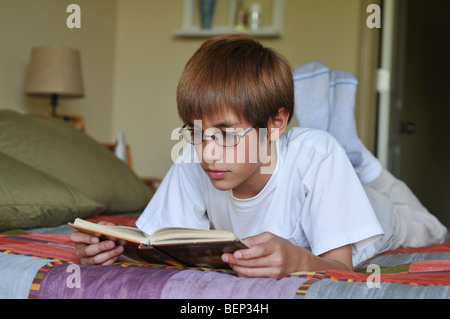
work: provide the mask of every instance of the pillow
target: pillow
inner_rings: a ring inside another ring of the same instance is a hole
[[[89,198],[104,205],[107,213],[120,213],[142,211],[147,204],[151,197],[150,191],[135,173],[109,150],[81,131],[60,119],[37,115],[25,115],[9,110],[0,110],[0,151],[73,187]]]
[[[56,179],[4,154],[0,153],[0,232],[7,230],[20,228],[49,227],[55,226],[72,221],[77,217],[85,218],[98,213],[104,210],[104,206],[86,197],[77,190]]]

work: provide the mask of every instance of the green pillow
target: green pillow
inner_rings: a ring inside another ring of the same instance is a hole
[[[150,191],[135,173],[109,150],[87,135],[60,119],[37,115],[25,115],[9,110],[0,110],[0,149],[3,153],[31,166],[77,189],[87,197],[105,206],[108,213],[118,213],[142,211],[147,204],[151,197]]]
[[[49,227],[55,226],[72,221],[77,217],[85,218],[98,213],[104,210],[104,206],[86,197],[77,190],[56,179],[4,154],[0,153],[0,232],[7,230],[20,228]]]

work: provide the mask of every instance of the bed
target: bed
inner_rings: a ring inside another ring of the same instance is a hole
[[[83,298],[94,299],[98,298],[163,299],[267,299],[354,298],[358,299],[373,298],[393,299],[398,298],[441,298],[448,299],[450,295],[450,242],[418,248],[400,249],[386,252],[369,260],[353,272],[337,271],[313,272],[299,272],[278,280],[265,278],[253,279],[238,277],[226,270],[214,270],[199,268],[179,268],[171,266],[120,262],[110,266],[78,265],[73,244],[70,240],[71,227],[64,225],[58,227],[34,229],[26,232],[18,230],[0,234],[0,298],[27,298],[36,299]],[[125,225],[133,225],[137,217],[126,215],[92,217],[92,221],[106,220]]]
[[[313,272],[297,272],[278,280],[266,278],[241,278],[227,270],[213,270],[201,268],[180,268],[162,265],[119,262],[109,266],[79,265],[70,239],[71,227],[66,224],[78,216],[96,222],[103,220],[123,225],[133,225],[152,194],[146,186],[126,165],[86,135],[53,119],[27,116],[10,111],[0,111],[0,298],[19,299],[174,299],[182,300],[207,299],[316,299],[320,298],[337,299],[384,299],[407,298],[448,299],[450,295],[450,239],[442,244],[416,248],[408,248],[389,251],[374,257],[358,267],[355,272],[335,271]]]

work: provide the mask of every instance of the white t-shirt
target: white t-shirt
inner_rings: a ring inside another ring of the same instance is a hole
[[[149,234],[162,227],[176,226],[208,229],[211,225],[216,229],[228,230],[243,238],[267,231],[289,240],[294,244],[305,248],[317,255],[348,244],[353,244],[353,264],[356,265],[374,254],[363,252],[366,248],[382,235],[383,231],[361,184],[344,150],[332,136],[323,131],[296,127],[291,129],[281,137],[277,146],[278,159],[275,171],[263,189],[255,197],[247,199],[234,198],[232,190],[222,191],[215,188],[201,167],[194,149],[190,144],[186,146],[179,158],[169,171],[154,196],[137,222],[139,228]]]

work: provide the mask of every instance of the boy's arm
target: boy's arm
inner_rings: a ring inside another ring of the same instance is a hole
[[[332,267],[327,269],[350,271],[353,271],[352,254],[352,245],[349,244],[344,246],[334,249],[323,254],[318,257],[310,253],[314,258],[312,258],[320,263],[324,263]],[[320,268],[319,263],[315,266]]]
[[[268,277],[279,278],[297,271],[345,270],[346,271],[352,271],[352,250],[351,245],[343,246],[332,250],[325,253],[320,256],[316,256],[302,247],[296,246],[287,240],[267,232],[244,239],[250,244],[251,248],[237,251],[233,254],[224,254],[222,258],[224,261],[228,262],[237,274],[248,277]]]

